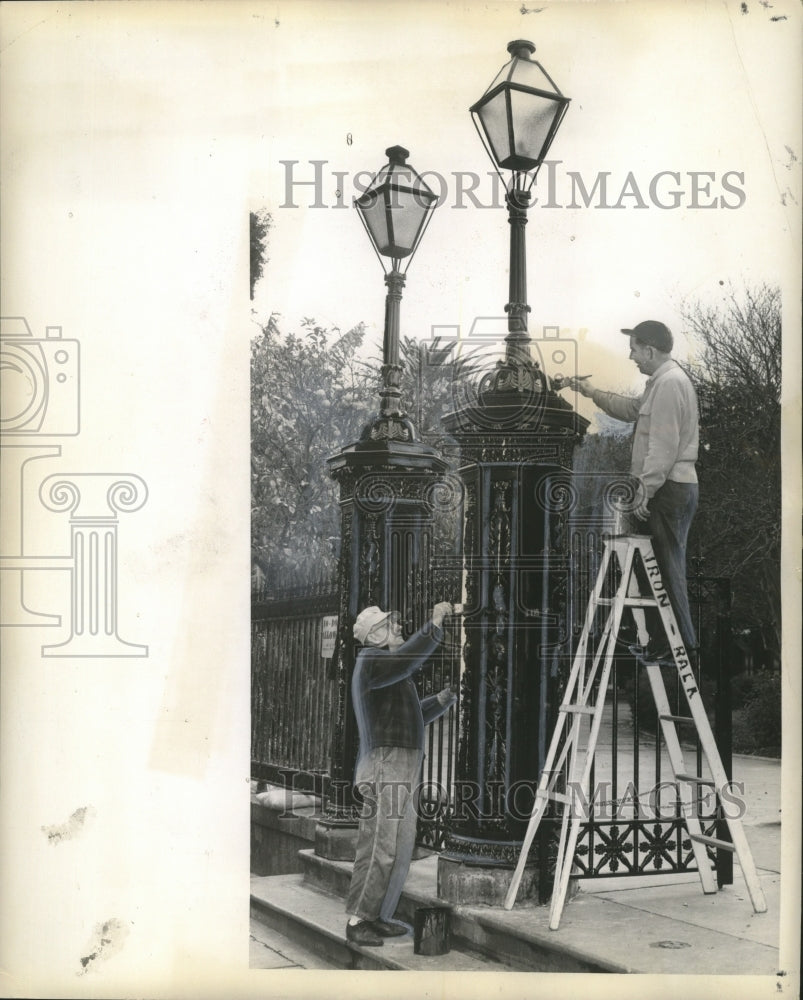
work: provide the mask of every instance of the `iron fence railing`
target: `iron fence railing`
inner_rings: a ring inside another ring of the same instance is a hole
[[[338,592],[325,581],[310,585],[296,582],[286,587],[255,587],[252,592],[251,695],[251,778],[298,790],[326,794],[329,781],[337,699],[331,660],[321,657],[324,621],[338,613]],[[457,746],[459,703],[455,709],[428,727],[420,786],[418,843],[434,850],[443,845],[444,825],[451,804]],[[460,654],[460,628],[456,618],[446,629],[446,642],[431,664],[415,679],[421,698],[450,686],[459,692]]]
[[[251,777],[303,790],[312,790],[321,793],[329,772],[335,705],[335,683],[331,673],[331,660],[322,656],[325,619],[337,614],[337,593],[329,582],[312,585],[298,585],[269,593],[264,589],[256,591],[252,603],[251,680]]]

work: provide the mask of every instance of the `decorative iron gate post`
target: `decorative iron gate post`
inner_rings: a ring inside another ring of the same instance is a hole
[[[524,352],[499,363],[496,372],[482,380],[474,403],[457,408],[446,420],[448,431],[460,444],[465,495],[464,536],[464,663],[455,803],[438,869],[439,895],[455,903],[503,902],[532,807],[532,795],[544,761],[552,710],[556,704],[560,649],[571,652],[571,562],[567,526],[570,506],[566,486],[574,450],[589,423],[552,391],[539,363],[531,361],[526,344]],[[525,873],[520,899],[533,895],[538,884],[537,865]]]

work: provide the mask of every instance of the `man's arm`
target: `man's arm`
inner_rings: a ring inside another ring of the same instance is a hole
[[[452,605],[447,602],[442,602],[434,607],[430,621],[399,647],[395,650],[383,649],[370,649],[365,657],[362,670],[363,680],[367,688],[381,688],[398,682],[409,677],[423,666],[443,640],[442,622],[444,617],[452,611]]]
[[[639,397],[626,396],[598,389],[594,389],[591,394],[592,401],[608,415],[617,419],[627,422],[633,422],[637,419],[641,402]]]
[[[566,384],[580,392],[583,396],[590,397],[597,406],[611,417],[627,422],[633,422],[637,419],[641,403],[641,399],[637,397],[626,396],[598,389],[588,380],[579,381],[570,378]]]
[[[421,707],[425,725],[427,725],[446,713],[457,702],[457,696],[451,689],[447,687],[435,695],[428,696],[421,700]]]

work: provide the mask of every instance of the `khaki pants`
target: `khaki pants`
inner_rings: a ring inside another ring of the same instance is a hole
[[[415,796],[419,780],[423,751],[414,748],[380,747],[370,751],[360,760],[355,773],[355,785],[363,796],[364,804],[360,821],[356,855],[350,889],[346,904],[346,912],[366,920],[389,919],[393,916],[405,882],[414,849],[417,820]]]

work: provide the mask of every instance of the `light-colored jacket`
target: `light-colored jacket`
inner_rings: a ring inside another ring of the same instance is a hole
[[[676,362],[669,358],[647,381],[644,394],[640,397],[630,397],[595,389],[592,395],[593,402],[601,409],[614,418],[635,423],[631,457],[631,474],[639,478],[645,487],[647,497],[651,498],[667,479],[683,483],[697,483],[695,466],[699,445],[699,415],[696,394],[689,378]]]

